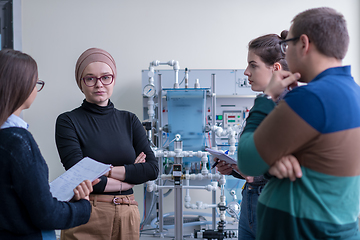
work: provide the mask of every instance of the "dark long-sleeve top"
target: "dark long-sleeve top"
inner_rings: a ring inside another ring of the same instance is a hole
[[[84,100],[81,106],[69,112],[66,112],[58,116],[56,123],[56,144],[62,163],[66,170],[68,169],[85,157],[89,157],[100,162],[125,167],[125,182],[132,184],[140,184],[157,178],[159,170],[157,161],[148,141],[144,128],[136,115],[130,112],[117,110],[111,101],[105,107],[90,103]],[[103,194],[129,194],[134,193],[132,189],[125,191],[113,193],[104,192],[107,182],[107,178],[102,175],[100,183],[94,186],[94,193]],[[146,154],[146,163],[134,164],[135,158],[142,152]]]
[[[48,178],[48,168],[32,135],[26,129],[17,127],[11,127],[0,130],[0,194],[1,198],[0,211],[0,239],[26,239],[42,239],[41,230],[49,230],[70,228],[85,223],[89,220],[91,211],[91,204],[86,200],[81,200],[75,203],[65,202],[61,202],[51,196]]]
[[[266,173],[264,175],[254,176],[254,178],[252,182],[247,184],[249,184],[255,186],[265,185],[272,176],[270,174]],[[277,105],[285,96],[289,91],[288,89],[285,89],[281,95],[275,100],[275,104]],[[234,171],[232,171],[231,175],[235,177],[235,178],[244,179],[241,175]]]

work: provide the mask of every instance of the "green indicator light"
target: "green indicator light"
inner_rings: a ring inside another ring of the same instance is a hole
[[[239,114],[237,117],[240,118]]]
[[[223,116],[221,115],[216,115],[216,120],[223,120]]]

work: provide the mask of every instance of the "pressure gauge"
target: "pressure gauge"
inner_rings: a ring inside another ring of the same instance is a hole
[[[143,95],[147,97],[153,97],[155,95],[156,91],[155,86],[151,84],[149,84],[145,86],[143,90]]]

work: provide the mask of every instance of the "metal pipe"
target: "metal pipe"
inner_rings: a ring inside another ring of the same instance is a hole
[[[162,132],[162,121],[162,89],[161,74],[158,74],[158,122],[157,126],[158,138],[159,147],[162,147],[163,143]],[[158,199],[159,205],[158,212],[159,210],[159,233],[163,234],[164,229],[163,228],[164,223],[163,214],[163,190],[159,188],[159,195]],[[163,172],[163,157],[159,157],[159,171],[161,175]],[[160,177],[159,180],[159,185],[161,186],[163,185],[163,181]]]
[[[216,76],[217,75],[213,74],[211,76],[211,81],[212,99],[212,124],[215,125],[216,121]],[[216,227],[216,208],[213,208],[212,211],[212,228],[215,229]],[[215,148],[216,150],[216,141],[215,136],[216,138],[215,131],[212,131],[212,148]],[[213,191],[212,194],[212,204],[216,204],[216,191]],[[212,169],[212,173],[215,173],[215,169],[216,168]],[[213,157],[210,158],[213,159]]]
[[[179,184],[175,184],[174,189],[174,200],[175,206],[174,204],[175,212],[175,240],[183,240],[183,213],[182,192],[182,185],[181,183]],[[174,144],[174,151],[181,151],[183,147],[183,145],[182,141],[175,141]],[[182,157],[174,157],[174,164],[178,164],[182,165]]]
[[[213,74],[211,76],[211,84],[212,102],[212,125],[215,125],[216,123],[216,76],[217,75]],[[216,138],[215,132],[213,129],[212,134],[212,148],[215,148],[216,146],[216,141],[215,136]]]

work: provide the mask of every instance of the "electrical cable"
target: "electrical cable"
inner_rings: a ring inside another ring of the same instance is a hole
[[[185,75],[184,77],[180,83],[179,82],[179,86],[184,82],[185,78]]]
[[[167,147],[173,142],[177,139],[175,138],[169,142],[166,146],[162,146],[164,147],[162,148]]]
[[[158,201],[159,200],[154,198],[159,197],[154,193],[153,192],[152,197],[149,212],[148,210],[148,214],[146,214],[145,209],[146,209],[145,204],[146,206],[145,198],[146,200],[146,192],[144,192],[144,209],[143,220],[140,225],[140,231],[144,230],[143,229],[143,228],[150,218],[151,217],[151,213],[153,210],[155,206],[155,205]],[[169,189],[166,193],[163,194],[164,197],[166,197],[171,193],[173,189]],[[173,168],[171,166],[170,173],[172,173]],[[163,173],[165,173],[165,169],[163,169]],[[166,179],[164,182],[164,186],[166,183]]]
[[[166,133],[166,139],[164,143],[163,144],[162,148],[164,148],[165,145],[169,138],[169,133]]]

